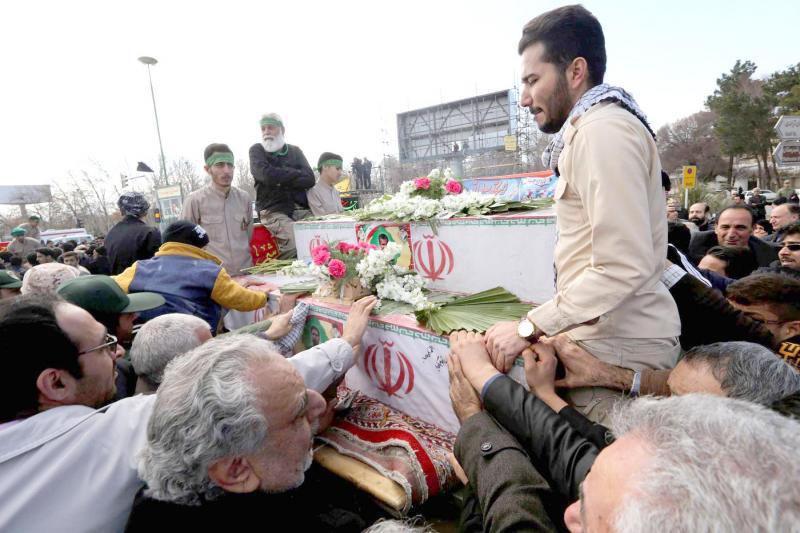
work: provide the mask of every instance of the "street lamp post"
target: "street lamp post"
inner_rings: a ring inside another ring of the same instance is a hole
[[[166,165],[161,137],[154,92],[151,74],[149,66],[157,64],[157,61],[154,57],[143,56],[138,58],[139,61],[147,66],[149,80],[154,111],[157,132],[159,144],[161,160],[162,176],[165,185],[167,185]]]

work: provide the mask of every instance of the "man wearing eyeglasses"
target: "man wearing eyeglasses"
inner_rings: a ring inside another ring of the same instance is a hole
[[[136,492],[142,485],[135,468],[135,454],[145,441],[147,421],[153,406],[153,397],[139,396],[114,403],[102,409],[115,395],[115,360],[123,354],[115,337],[86,311],[72,304],[39,295],[31,295],[0,305],[0,344],[6,353],[18,355],[7,358],[4,385],[0,389],[0,531],[122,531]]]
[[[800,223],[795,223],[785,227],[783,239],[781,243],[782,247],[778,253],[780,263],[782,268],[791,270],[800,273]]]

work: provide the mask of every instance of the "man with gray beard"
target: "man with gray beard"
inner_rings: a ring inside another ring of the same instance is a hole
[[[303,218],[309,208],[305,192],[316,184],[314,173],[300,148],[286,143],[284,138],[285,128],[281,117],[275,113],[267,113],[262,116],[260,122],[263,141],[252,146],[249,151],[250,167],[255,183],[257,208],[261,222],[271,233],[279,246],[281,259],[297,257],[293,231],[294,221]]]

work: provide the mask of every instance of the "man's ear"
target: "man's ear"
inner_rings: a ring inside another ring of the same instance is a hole
[[[48,405],[57,404],[69,404],[71,399],[74,398],[77,386],[77,381],[68,371],[60,369],[48,368],[40,373],[36,381],[40,399],[40,404]]]
[[[567,68],[566,72],[566,76],[570,89],[575,90],[579,89],[585,83],[588,90],[589,86],[588,77],[589,79],[588,64],[585,58],[581,57],[576,57]]]
[[[226,492],[239,493],[248,493],[255,492],[260,486],[260,480],[247,459],[242,457],[226,457],[215,461],[209,466],[208,473],[210,479]]]
[[[800,335],[800,320],[794,320],[796,321],[791,321],[784,323],[783,327],[783,331],[785,332],[784,340]]]

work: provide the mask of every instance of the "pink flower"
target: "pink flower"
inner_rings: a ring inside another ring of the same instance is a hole
[[[331,276],[338,279],[343,278],[347,272],[347,268],[344,262],[340,260],[336,259],[332,259],[328,265],[328,269]]]
[[[445,187],[449,194],[460,194],[463,189],[461,183],[455,180],[450,180],[446,182]]]
[[[361,251],[366,252],[371,251],[369,250],[377,249],[377,246],[376,246],[363,241],[358,243],[358,247]]]
[[[311,250],[312,260],[316,265],[322,265],[326,263],[330,258],[330,252],[327,245],[321,245],[316,247]]]
[[[430,187],[431,182],[430,178],[426,177],[421,177],[423,178],[416,178],[414,181],[415,188],[419,190],[420,189],[428,190]]]
[[[340,253],[346,254],[353,250],[357,249],[357,246],[351,244],[343,241],[338,243],[337,242],[336,248]]]

